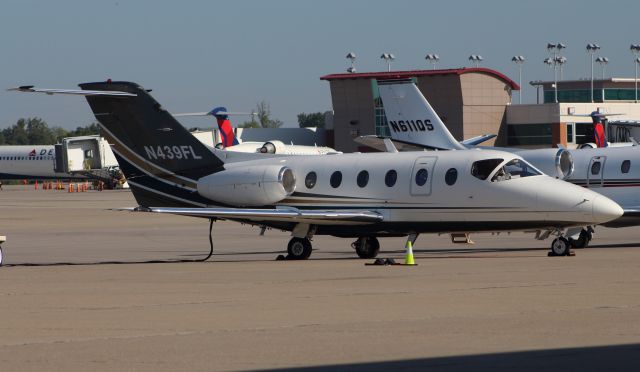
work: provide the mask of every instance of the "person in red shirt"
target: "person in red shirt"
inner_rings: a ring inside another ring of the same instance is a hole
[[[592,112],[591,116],[593,121],[594,129],[594,139],[596,144],[598,148],[608,147],[608,142],[607,144],[605,133],[603,121],[603,115],[597,112]]]

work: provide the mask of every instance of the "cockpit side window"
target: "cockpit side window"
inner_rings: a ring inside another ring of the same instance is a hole
[[[519,159],[513,159],[505,164],[505,165],[498,170],[492,179],[492,182],[497,182],[512,179],[533,176],[540,175],[542,174],[532,166],[523,160]]]
[[[482,180],[486,180],[490,174],[494,171],[496,167],[500,165],[503,161],[503,159],[488,159],[484,160],[477,161],[472,164],[471,170],[471,174],[475,177]]]

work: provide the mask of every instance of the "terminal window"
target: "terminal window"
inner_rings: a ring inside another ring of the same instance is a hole
[[[509,146],[530,145],[551,145],[552,139],[551,124],[520,124],[516,125],[507,125],[507,143]]]

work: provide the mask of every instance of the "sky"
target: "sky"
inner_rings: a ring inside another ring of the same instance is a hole
[[[0,4],[0,129],[10,126],[22,117],[40,117],[51,125],[70,129],[96,121],[83,97],[49,96],[8,92],[6,88],[22,85],[32,85],[45,88],[77,88],[77,83],[110,79],[134,81],[147,88],[162,105],[173,113],[204,111],[222,105],[233,111],[251,111],[262,99],[270,104],[272,117],[283,121],[288,128],[297,126],[296,114],[331,110],[329,82],[319,80],[321,75],[344,72],[349,65],[345,57],[351,51],[357,55],[356,66],[357,72],[384,71],[387,67],[380,55],[385,52],[395,54],[392,70],[428,69],[425,54],[436,53],[441,57],[438,68],[470,67],[469,54],[480,54],[484,59],[481,66],[497,70],[518,81],[518,70],[510,58],[516,54],[527,58],[523,68],[523,102],[535,102],[535,90],[527,82],[534,80],[553,80],[553,71],[542,62],[548,55],[547,42],[567,44],[564,54],[568,60],[564,72],[565,79],[590,78],[591,64],[585,45],[596,42],[602,48],[596,56],[608,56],[607,76],[634,78],[634,65],[629,46],[640,41],[636,25],[640,1],[548,0],[529,1],[497,0],[470,1],[284,0],[183,1],[3,0]],[[214,123],[206,118],[191,118],[182,121],[185,126],[208,127]],[[595,75],[600,77],[601,67],[596,64]]]

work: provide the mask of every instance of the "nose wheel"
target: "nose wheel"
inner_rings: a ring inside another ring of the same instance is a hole
[[[375,258],[379,254],[380,245],[378,239],[375,237],[361,237],[351,244],[355,250],[357,254],[360,258],[367,259]]]
[[[571,249],[571,244],[569,240],[563,237],[559,237],[554,239],[551,246],[551,252],[549,252],[549,256],[566,256],[570,255]]]

